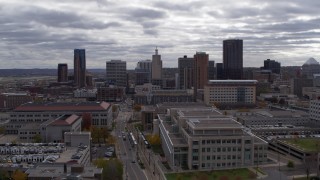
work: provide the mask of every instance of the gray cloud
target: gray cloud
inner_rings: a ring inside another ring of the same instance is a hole
[[[191,57],[196,51],[205,51],[210,54],[210,58],[221,63],[222,55],[222,40],[229,38],[244,38],[244,65],[261,66],[264,59],[269,58],[279,60],[282,64],[297,65],[311,56],[320,59],[320,53],[318,49],[320,30],[320,13],[318,9],[320,1],[310,0],[287,0],[283,1],[273,0],[260,1],[254,0],[245,0],[238,2],[231,0],[226,0],[222,3],[216,0],[208,1],[201,0],[197,1],[176,1],[172,2],[164,1],[121,1],[102,0],[88,1],[82,0],[78,1],[74,0],[56,1],[48,0],[44,1],[34,0],[32,4],[27,0],[21,0],[8,3],[0,2],[1,15],[0,20],[0,64],[1,68],[14,67],[31,67],[35,65],[39,67],[56,68],[56,62],[66,62],[72,64],[73,48],[83,48],[87,50],[88,67],[105,67],[105,60],[116,59],[127,60],[129,68],[134,68],[137,60],[150,59],[155,47],[158,46],[163,59],[164,66],[177,66],[177,58],[186,54]]]

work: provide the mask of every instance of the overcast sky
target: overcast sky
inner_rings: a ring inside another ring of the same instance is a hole
[[[0,68],[57,68],[57,63],[68,63],[69,68],[73,68],[73,48],[86,48],[87,68],[105,68],[105,61],[113,59],[119,59],[127,61],[127,69],[133,69],[136,65],[136,61],[150,59],[157,45],[162,58],[164,67],[176,67],[178,58],[184,55],[192,56],[197,51],[206,51],[209,55],[209,59],[218,62],[222,62],[222,40],[232,38],[240,38],[244,40],[244,67],[261,67],[265,59],[274,59],[280,62],[283,66],[294,65],[302,65],[310,56],[320,61],[320,0],[243,0],[239,1],[231,0],[209,0],[203,1],[169,0],[165,1],[141,0],[0,0]]]

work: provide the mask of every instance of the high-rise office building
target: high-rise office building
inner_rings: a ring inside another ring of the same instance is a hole
[[[194,58],[188,58],[186,55],[182,58],[178,58],[178,79],[179,77],[178,88],[181,89],[190,89],[193,87],[193,83],[194,79],[193,76],[194,62]]]
[[[214,80],[215,78],[215,61],[209,61],[208,64],[208,80]]]
[[[137,67],[135,69],[136,81],[136,85],[143,85],[145,83],[150,83],[151,81],[151,77],[152,61],[150,60],[143,60],[145,61],[140,61],[137,63]]]
[[[126,65],[126,61],[116,60],[106,61],[106,75],[107,83],[110,85],[115,85],[125,87],[127,86],[127,74]]]
[[[68,65],[64,63],[60,63],[59,65],[58,63],[58,82],[67,82],[68,80]]]
[[[86,87],[86,62],[85,49],[74,49],[74,82],[76,86],[81,87]]]
[[[242,79],[243,63],[243,40],[239,39],[230,39],[228,40],[224,40],[223,43],[223,57],[224,73],[225,79],[232,79],[236,80],[238,79]]]
[[[223,63],[216,63],[216,78],[217,80],[221,80],[224,79]]]
[[[156,54],[152,55],[152,76],[151,74],[152,79],[152,83],[158,85],[162,85],[162,64],[161,55],[158,54],[158,50],[156,47],[155,52],[155,53]]]
[[[208,67],[209,55],[204,52],[197,52],[194,56],[194,98],[195,102],[197,98],[197,93],[198,89],[204,89],[204,86],[207,84],[208,80]]]
[[[278,62],[274,60],[273,60],[268,59],[264,61],[264,65],[263,69],[266,70],[271,70],[272,72],[273,73],[280,74],[281,66],[282,65]]]

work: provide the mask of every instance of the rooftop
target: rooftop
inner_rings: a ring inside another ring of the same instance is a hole
[[[111,105],[109,103],[103,102],[55,102],[35,103],[30,103],[32,102],[21,105],[14,110],[14,111],[31,112],[37,111],[35,112],[48,111],[104,111],[108,109]]]
[[[195,129],[242,129],[243,127],[242,125],[231,118],[229,117],[220,117],[214,118],[210,117],[212,118],[189,118],[187,121],[187,123]]]
[[[80,117],[74,114],[72,115],[65,115],[61,116],[50,124],[51,125],[56,126],[71,125],[77,121],[77,120],[81,119]]]
[[[298,138],[299,137],[295,138],[282,140],[281,141],[293,146],[294,146],[305,151],[319,151],[320,147],[320,139],[318,138]]]

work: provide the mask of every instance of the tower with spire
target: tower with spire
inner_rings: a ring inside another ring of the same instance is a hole
[[[152,71],[151,76],[152,82],[153,84],[162,86],[162,64],[161,55],[158,54],[158,49],[156,46],[155,53],[156,54],[152,55]]]

